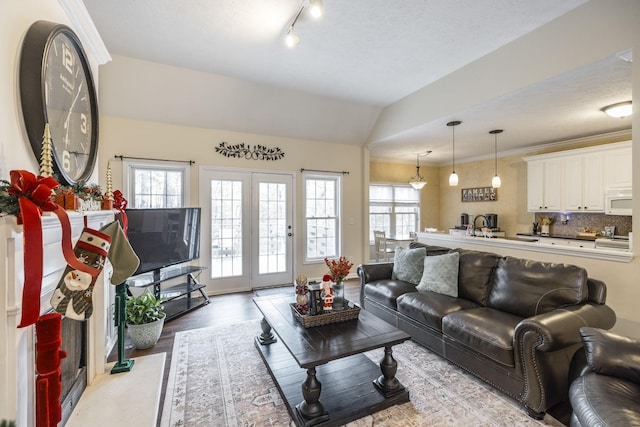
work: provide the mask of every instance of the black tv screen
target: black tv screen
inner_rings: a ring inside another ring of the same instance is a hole
[[[128,228],[127,233],[130,243],[140,260],[140,264],[134,275],[193,260],[199,258],[200,246],[200,219],[201,215],[200,208],[164,208],[160,209],[129,209],[125,210],[128,220]]]

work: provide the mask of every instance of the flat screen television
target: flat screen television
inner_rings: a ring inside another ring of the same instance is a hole
[[[200,234],[201,212],[200,208],[164,208],[160,209],[125,209],[128,220],[128,226],[127,233],[130,243],[140,260],[140,264],[134,275],[145,273],[165,267],[198,259],[200,252]]]

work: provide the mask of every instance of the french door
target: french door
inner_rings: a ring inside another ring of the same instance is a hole
[[[199,181],[199,200],[202,211],[201,249],[200,262],[208,268],[199,279],[201,283],[206,284],[208,293],[216,294],[249,290],[262,287],[293,283],[293,174],[259,173],[209,167],[201,167]]]

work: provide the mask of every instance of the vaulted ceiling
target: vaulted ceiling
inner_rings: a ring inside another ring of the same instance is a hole
[[[587,0],[400,0],[324,0],[324,15],[316,21],[309,16],[307,1],[293,0],[238,1],[234,0],[83,0],[110,54],[198,71],[250,88],[269,88],[269,96],[259,89],[249,103],[259,119],[247,124],[229,122],[233,130],[368,145],[372,158],[414,162],[416,153],[433,150],[427,161],[440,165],[451,159],[451,129],[445,125],[450,120],[464,121],[456,130],[456,157],[461,160],[493,155],[493,138],[487,131],[498,127],[506,130],[499,138],[501,151],[517,150],[524,147],[630,128],[630,120],[610,119],[599,110],[605,105],[631,99],[632,64],[630,51],[604,52],[586,64],[584,55],[576,55],[575,67],[567,63],[527,79],[520,56],[525,51],[534,65],[537,55],[542,63],[564,40],[553,40],[554,24],[567,17],[597,28],[598,16],[591,16],[593,9]],[[294,27],[301,42],[291,50],[284,45],[283,39],[301,6],[305,7]],[[296,114],[306,114],[295,103],[314,103],[313,118],[296,127]],[[213,116],[185,124],[206,127],[225,126]],[[272,96],[291,99],[291,108],[272,108]],[[221,94],[215,102],[228,106],[238,101],[234,94]],[[120,114],[115,101],[102,110],[108,114]],[[512,52],[513,63],[506,55]]]

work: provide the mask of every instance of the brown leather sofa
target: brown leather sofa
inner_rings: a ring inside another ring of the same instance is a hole
[[[570,423],[571,427],[592,426],[640,426],[640,340],[624,337],[595,328],[585,327],[579,330],[585,347],[577,351],[572,362],[572,373],[578,377],[571,383],[569,394],[570,403],[573,410]]]
[[[550,407],[567,400],[569,385],[569,369],[572,357],[582,345],[579,333],[580,327],[587,326],[609,329],[615,324],[616,316],[612,309],[605,305],[606,287],[602,281],[589,278],[585,269],[574,265],[546,263],[476,251],[454,249],[459,255],[458,298],[427,291],[418,291],[413,284],[392,278],[393,263],[367,264],[359,265],[357,270],[361,281],[360,302],[362,307],[410,334],[414,340],[473,374],[522,403],[530,416],[540,419]],[[427,256],[440,255],[450,251],[446,248],[412,243],[412,247],[425,247]]]

